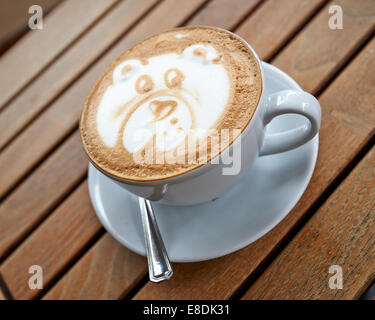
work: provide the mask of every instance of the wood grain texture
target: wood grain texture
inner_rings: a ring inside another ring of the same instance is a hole
[[[182,1],[168,0],[163,2],[159,5],[128,33],[72,86],[66,91],[41,115],[16,138],[0,155],[0,172],[2,172],[2,182],[0,185],[0,198],[6,193],[34,166],[56,146],[61,139],[77,126],[80,113],[89,91],[104,70],[123,52],[141,40],[155,33],[160,32],[180,24],[192,14],[204,1],[202,0]],[[22,151],[22,157],[19,156]]]
[[[375,277],[375,148],[373,148],[310,220],[251,287],[243,297],[245,299],[353,299],[358,299]],[[343,283],[342,289],[331,289],[329,285],[329,278],[334,275],[329,273],[329,268],[334,265],[342,267]]]
[[[0,108],[34,77],[63,50],[73,41],[101,15],[113,5],[118,0],[107,0],[99,1],[83,0],[79,1],[71,0],[66,0],[54,10],[44,19],[43,30],[37,30],[29,32],[18,42],[0,58],[0,68],[2,71],[0,75]],[[67,17],[69,17],[69,23],[67,23]]]
[[[187,25],[202,25],[219,26],[226,29],[231,30],[259,4],[264,0],[236,0],[232,1],[224,0],[214,0],[210,2],[191,19],[187,23]]]
[[[31,299],[42,292],[39,290],[31,290],[28,285],[29,276],[28,269],[31,265],[40,265],[43,269],[43,287],[48,286],[51,280],[73,259],[101,228],[101,225],[96,216],[92,208],[88,193],[87,182],[86,180],[39,226],[27,239],[0,267],[0,271],[9,289],[15,299]]]
[[[147,265],[147,260],[143,257],[131,252],[116,241],[108,234],[102,237],[75,266],[64,276],[63,280],[59,281],[47,295],[42,299],[57,299],[61,300],[68,299],[117,299],[125,295],[146,275]]]
[[[69,85],[106,50],[144,14],[158,0],[127,0],[121,2],[112,10],[92,27],[92,28],[49,67],[15,98],[0,115],[0,150],[19,132],[33,119],[62,91]]]
[[[307,25],[303,32],[296,37],[287,47],[284,51],[283,55],[278,56],[273,62],[284,71],[293,75],[294,79],[306,90],[310,92],[315,90],[320,90],[337,70],[342,66],[344,60],[354,52],[372,32],[373,35],[375,28],[375,6],[373,0],[338,0],[333,3],[340,5],[343,11],[343,19],[344,23],[343,30],[331,30],[328,26],[328,22],[331,15],[328,12],[331,2],[321,11],[311,24]],[[304,81],[308,78],[308,82]]]
[[[375,118],[373,97],[375,93],[375,73],[373,67],[369,67],[375,56],[375,40],[373,40],[325,92],[320,99],[323,114],[320,135],[319,156],[313,177],[303,196],[295,207],[284,220],[267,234],[254,243],[236,253],[211,261],[194,264],[178,264],[174,266],[174,277],[167,282],[157,285],[149,283],[134,297],[139,299],[226,299],[231,297],[236,291],[238,287],[251,277],[289,233],[327,188],[363,147],[374,133],[375,125]]]
[[[249,42],[262,60],[268,61],[270,57],[274,55],[285,43],[305,22],[323,3],[327,2],[327,0],[268,0],[248,19],[240,25],[236,32],[239,35]]]
[[[24,33],[28,30],[28,22],[31,15],[28,13],[29,7],[36,3],[32,0],[19,0],[15,1],[1,1],[0,6],[0,52],[1,52],[11,45]],[[39,0],[38,3],[43,9],[44,16],[54,8],[63,1],[59,0]]]
[[[52,208],[70,191],[72,187],[80,181],[85,175],[87,168],[87,159],[81,146],[78,133],[75,133],[61,145],[57,151],[44,161],[42,165],[33,172],[28,179],[17,188],[0,206],[0,259],[4,256],[14,244],[21,240],[48,212]]]

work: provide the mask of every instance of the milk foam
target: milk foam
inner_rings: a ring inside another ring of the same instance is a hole
[[[155,135],[157,149],[164,151],[172,150],[183,141],[191,129],[207,130],[213,127],[222,114],[226,107],[230,96],[231,82],[227,71],[221,61],[221,55],[214,47],[204,44],[195,44],[186,48],[181,54],[175,53],[169,53],[149,58],[145,61],[134,59],[124,61],[113,70],[113,83],[108,87],[103,95],[98,108],[96,119],[98,132],[106,147],[115,147],[119,138],[126,150],[130,153],[139,152]]]

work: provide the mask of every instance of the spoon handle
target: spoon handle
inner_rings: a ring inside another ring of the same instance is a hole
[[[155,217],[152,206],[150,201],[143,198],[139,197],[139,202],[142,220],[143,227],[145,238],[146,249],[148,262],[149,274],[150,280],[153,282],[159,282],[167,280],[172,276],[173,272],[168,256],[167,252],[164,245]]]

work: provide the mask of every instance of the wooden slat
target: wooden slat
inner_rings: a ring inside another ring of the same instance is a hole
[[[44,156],[69,132],[76,126],[83,105],[88,93],[100,75],[119,55],[142,39],[153,34],[180,24],[202,4],[204,0],[181,1],[167,0],[156,7],[150,14],[128,33],[90,69],[68,90],[57,100],[39,117],[28,127],[4,150],[0,156],[0,170],[2,173],[2,182],[0,185],[0,198],[7,192]],[[22,157],[20,157],[20,150],[22,150]]]
[[[275,59],[274,63],[287,73],[291,73],[297,82],[302,84],[304,89],[308,91],[319,90],[325,85],[328,79],[340,68],[345,57],[350,55],[357,48],[361,45],[368,34],[374,33],[375,27],[375,5],[373,0],[339,0],[334,2],[342,7],[343,12],[344,30],[332,30],[328,28],[328,21],[331,16],[328,11],[331,2],[323,9],[315,20],[313,24],[308,25],[302,34],[293,40],[287,48],[284,53]],[[308,78],[308,82],[303,82]],[[322,36],[317,37],[318,34]]]
[[[0,52],[3,52],[4,47],[8,47],[18,39],[22,34],[28,30],[28,21],[31,15],[28,13],[29,7],[36,3],[32,0],[19,0],[15,1],[2,1],[0,4]],[[38,0],[38,4],[43,8],[43,12],[44,16],[59,4],[62,0]]]
[[[226,29],[230,30],[236,26],[243,18],[247,16],[249,12],[255,8],[262,0],[237,0],[233,1],[223,0],[215,0],[208,3],[208,5],[192,18],[186,25],[204,25],[219,26]]]
[[[39,113],[63,90],[116,40],[134,24],[157,0],[127,0],[122,2],[112,10],[103,18],[75,44],[35,80],[19,95],[14,99],[0,115],[0,150]]]
[[[358,299],[373,279],[375,272],[375,163],[375,148],[372,149],[312,218],[244,295],[243,299],[325,299]],[[329,278],[335,275],[329,273],[329,267],[337,265],[342,268],[343,285],[342,289],[331,289],[329,285]]]
[[[47,214],[50,209],[54,207],[59,200],[64,197],[79,180],[83,178],[87,169],[87,160],[80,144],[79,133],[75,133],[53,154],[36,170],[32,174],[25,182],[0,205],[0,258],[6,254],[10,248],[27,234],[32,228],[36,224]]]
[[[93,236],[101,229],[101,225],[93,212],[88,194],[86,179],[69,198],[61,205],[35,231],[3,264],[0,268],[0,272],[9,289],[15,299],[29,299],[33,298],[40,293],[39,290],[31,290],[28,285],[28,280],[30,275],[27,271],[29,266],[34,265],[40,265],[43,269],[43,281],[44,287],[48,286],[50,282],[65,266],[67,262],[72,260],[82,249]]]
[[[62,297],[60,293],[54,294],[56,289],[59,293],[62,289],[60,288],[68,288],[71,280],[67,280],[73,278],[77,279],[84,278],[87,272],[86,268],[82,267],[81,266],[82,261],[79,261],[72,269],[68,277],[63,277],[57,286],[58,288],[57,290],[56,287],[52,288],[48,296],[57,298]],[[103,269],[101,275],[98,274],[97,282],[105,282],[109,275],[109,274],[113,272],[111,268],[107,270]],[[217,16],[213,16],[211,21],[207,18],[209,17],[208,12],[206,14],[205,10],[208,10],[208,6],[201,11],[196,15],[202,15],[206,17],[205,23],[209,24],[214,21],[220,21]],[[77,296],[74,290],[78,289],[71,288],[70,290],[66,289],[67,290],[63,296],[65,298],[73,298],[77,297]],[[104,298],[96,295],[101,293],[87,292],[90,298]],[[206,265],[207,267],[208,262],[204,262],[206,263],[195,264],[197,269],[201,268]],[[127,285],[125,282],[121,290],[117,291],[117,296],[121,294],[122,290],[125,290]],[[144,265],[144,269],[142,272],[146,273],[148,268]],[[197,278],[196,286],[200,282],[202,278]],[[116,288],[121,288],[121,286],[116,282]],[[302,8],[300,13],[304,12]],[[288,14],[288,11],[285,11],[285,14]],[[174,274],[174,277],[179,275]],[[176,265],[175,268],[177,267],[180,265]],[[220,10],[216,11],[220,13]],[[187,23],[191,24],[191,21]],[[98,250],[95,247],[94,250]],[[112,263],[116,263],[113,260]],[[201,270],[204,272],[204,268]],[[254,15],[258,12],[256,11]],[[194,18],[192,20],[195,20],[195,16]],[[225,23],[225,21],[222,22]]]
[[[118,0],[105,0],[99,1],[83,0],[79,1],[73,0],[67,0],[60,5],[44,19],[43,30],[30,31],[18,42],[0,58],[0,86],[1,90],[0,99],[0,108],[25,85],[34,77],[63,50],[99,17],[114,4]]]
[[[235,31],[242,37],[249,41],[260,57],[266,61],[277,52],[280,48],[305,22],[318,8],[328,0],[269,0],[261,6],[256,14],[250,19],[248,19]],[[277,32],[274,28],[278,27]],[[293,17],[290,16],[292,12]]]
[[[299,202],[283,221],[267,234],[251,245],[237,252],[219,259],[201,263],[187,264],[175,264],[174,278],[157,286],[149,283],[136,295],[135,299],[208,299],[212,298],[221,299],[229,298],[235,293],[237,288],[253,274],[307,212],[342,170],[357,154],[369,140],[375,129],[375,117],[373,97],[375,93],[375,75],[374,68],[369,68],[371,62],[374,58],[375,50],[375,40],[373,40],[328,89],[320,99],[323,113],[320,134],[319,157],[313,177],[307,189]]]
[[[145,276],[147,262],[145,258],[129,251],[110,236],[107,233],[101,240],[97,242],[72,270],[70,270],[64,278],[64,281],[60,281],[43,299],[117,299],[126,294]]]

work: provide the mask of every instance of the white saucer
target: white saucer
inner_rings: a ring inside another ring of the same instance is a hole
[[[157,204],[153,204],[159,227],[165,243],[171,262],[193,262],[216,258],[238,250],[257,240],[273,228],[290,212],[304,192],[311,178],[316,162],[318,150],[318,135],[313,140],[303,146],[289,152],[258,158],[250,170],[241,181],[223,196],[215,201],[193,206],[176,207]],[[97,216],[110,234],[125,246],[139,254],[145,255],[145,248],[141,220],[137,198],[117,185],[90,165],[88,179],[90,197]],[[268,64],[264,63],[266,87],[271,92],[287,89],[294,89],[301,90],[297,83],[282,71]],[[276,132],[297,126],[304,123],[302,117],[295,115],[285,115],[273,120],[269,126],[270,132]]]

